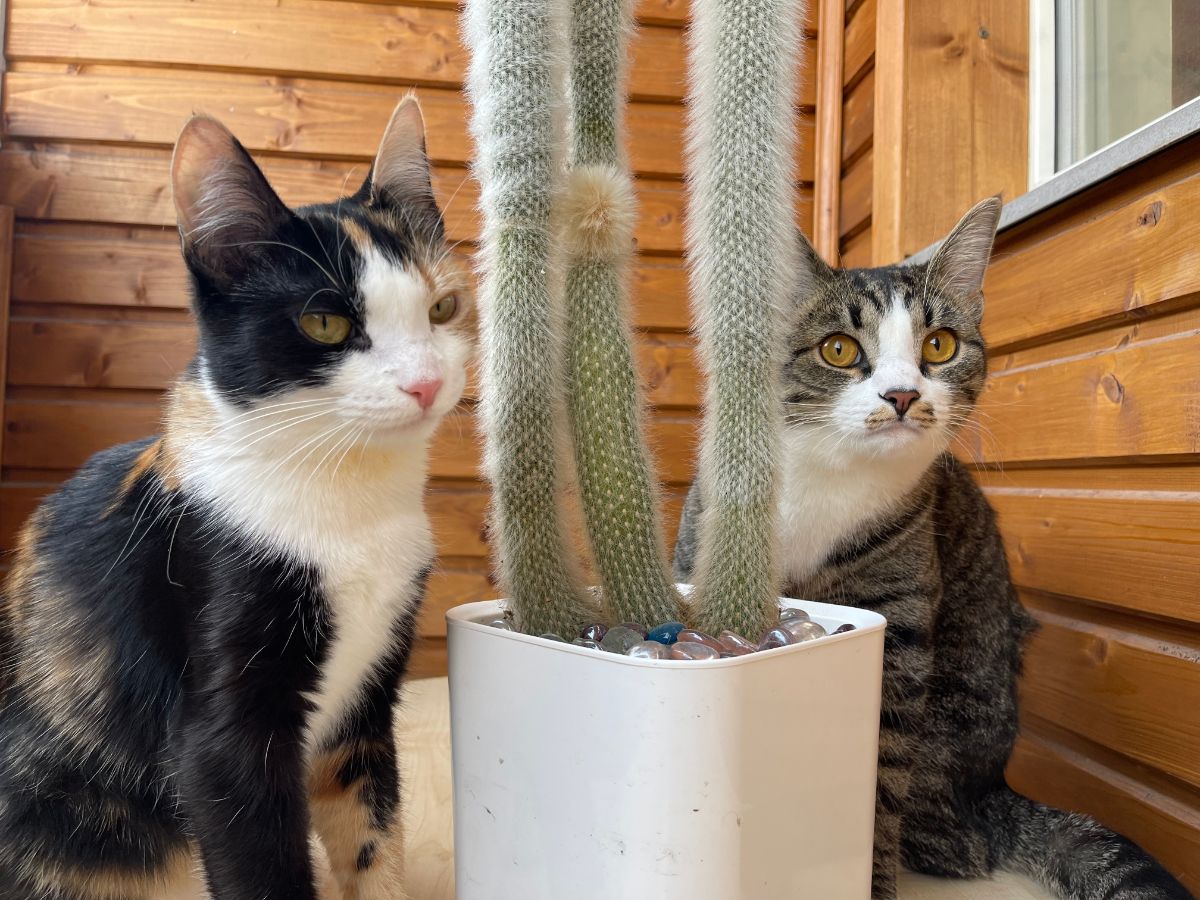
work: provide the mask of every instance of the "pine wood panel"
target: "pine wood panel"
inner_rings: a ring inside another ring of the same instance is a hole
[[[989,271],[985,287],[988,301],[984,332],[992,345],[1014,344],[1116,317],[1141,318],[1158,304],[1170,303],[1200,291],[1200,224],[1194,212],[1200,204],[1200,173],[1167,186],[1074,227],[1049,232],[1044,239],[1011,255],[1001,255]],[[1073,297],[1073,303],[1055,302],[1065,296]],[[1045,278],[1047,270],[1055,271],[1054,279]]]
[[[864,223],[870,220],[872,212],[872,188],[874,172],[873,151],[869,149],[845,170],[842,177],[841,196],[840,231],[842,237],[860,230]]]
[[[875,84],[874,69],[870,68],[862,79],[845,94],[842,123],[841,159],[844,165],[857,157],[872,141],[874,126],[875,96]]]
[[[1023,601],[1032,609],[1041,626],[1032,639],[1027,653],[1021,700],[1026,713],[1055,721],[1061,727],[1200,788],[1200,719],[1194,713],[1200,706],[1200,638],[1194,630],[1156,626],[1132,617],[1091,614],[1076,604],[1040,600],[1024,592]]]
[[[845,33],[845,50],[843,74],[843,84],[850,85],[863,76],[868,67],[873,64],[876,42],[877,18],[877,0],[865,0],[854,10],[847,23]]]
[[[14,214],[11,207],[0,207],[0,422],[4,421],[6,376],[8,365],[9,330],[12,262],[13,251]],[[0,429],[0,459],[3,459],[4,432]]]

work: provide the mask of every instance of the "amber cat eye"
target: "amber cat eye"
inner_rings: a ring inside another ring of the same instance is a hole
[[[922,347],[922,356],[925,361],[931,363],[946,363],[956,355],[958,344],[957,339],[953,332],[948,329],[939,329],[927,335]]]
[[[306,313],[300,316],[299,324],[302,331],[311,339],[319,343],[332,345],[342,343],[348,336],[351,330],[351,323],[346,317],[324,313]]]
[[[452,319],[458,308],[458,299],[454,294],[444,297],[432,306],[429,311],[429,319],[432,324],[444,324]]]
[[[823,359],[832,366],[840,368],[846,368],[854,365],[861,360],[861,348],[856,340],[846,334],[835,334],[826,338],[820,347],[820,353]]]

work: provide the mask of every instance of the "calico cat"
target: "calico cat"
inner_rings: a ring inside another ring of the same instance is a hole
[[[316,896],[309,828],[318,835],[345,898],[404,898],[393,711],[434,549],[423,503],[430,435],[462,395],[473,340],[472,313],[463,275],[451,259],[432,189],[420,109],[412,97],[398,105],[362,189],[334,203],[287,209],[237,139],[213,119],[193,118],[177,142],[170,172],[199,334],[198,355],[169,395],[160,436],[100,452],[38,509],[24,529],[0,608],[0,893],[4,900],[144,900],[186,893],[198,868],[212,897],[222,900],[310,900]]]
[[[1000,201],[993,197],[968,212],[927,264],[850,270],[832,270],[800,236],[802,262],[784,372],[784,465],[780,503],[784,595],[877,610],[887,618],[873,889],[876,900],[895,898],[898,864],[922,873],[965,878],[986,876],[999,867],[1026,873],[1063,897],[1078,900],[1182,900],[1191,896],[1170,874],[1133,843],[1085,817],[1045,807],[1008,789],[1003,775],[1017,732],[1017,684],[1024,642],[1035,624],[1017,601],[993,511],[967,471],[948,451],[951,440],[970,414],[986,380],[986,355],[980,328],[983,310],[982,283],[1000,213]],[[677,577],[685,581],[693,566],[700,497],[694,488],[685,505],[675,558]]]

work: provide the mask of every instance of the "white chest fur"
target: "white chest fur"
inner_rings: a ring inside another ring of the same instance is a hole
[[[915,485],[936,456],[936,447],[922,447],[919,453],[844,460],[835,465],[821,449],[824,437],[819,430],[809,432],[802,428],[788,428],[784,438],[784,461],[780,494],[780,550],[784,576],[790,583],[802,582],[817,572],[834,549],[870,521],[898,504]]]
[[[292,453],[303,439],[290,434],[285,446],[251,448],[237,427],[190,435],[180,454],[180,477],[188,494],[209,499],[230,528],[319,573],[321,591],[330,607],[332,633],[318,688],[311,697],[315,707],[309,727],[309,747],[319,746],[357,701],[374,667],[391,647],[394,623],[418,601],[413,581],[433,556],[433,540],[422,502],[426,471],[424,440],[352,450],[338,467],[316,464],[323,453]]]

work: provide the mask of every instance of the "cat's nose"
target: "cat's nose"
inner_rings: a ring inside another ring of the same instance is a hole
[[[880,395],[880,398],[893,405],[900,418],[903,418],[911,404],[920,398],[920,393],[915,390],[892,389]]]
[[[434,402],[443,384],[442,378],[426,378],[401,387],[404,392],[414,397],[422,410],[428,410]]]

